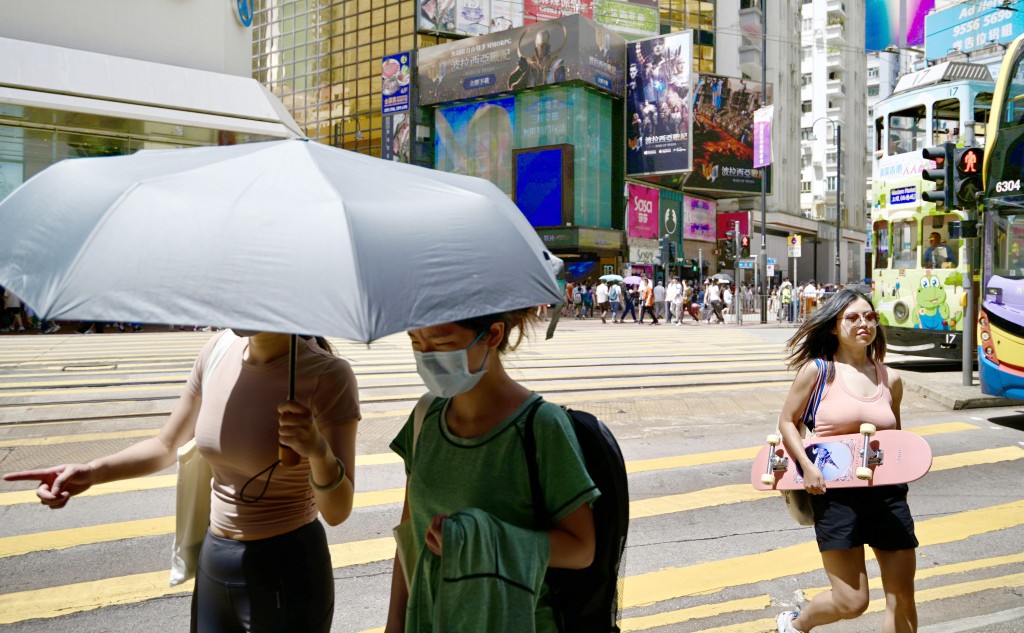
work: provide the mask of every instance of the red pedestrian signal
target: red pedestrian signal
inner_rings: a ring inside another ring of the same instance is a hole
[[[962,204],[972,208],[977,202],[977,196],[983,189],[982,175],[983,161],[983,150],[978,147],[956,148],[955,155],[954,189],[957,200]]]

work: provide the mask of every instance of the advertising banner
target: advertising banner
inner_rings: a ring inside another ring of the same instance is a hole
[[[531,24],[563,17],[574,14],[579,14],[589,19],[593,18],[593,0],[524,0],[524,24]]]
[[[410,55],[407,51],[396,55],[386,56],[382,59],[382,114],[390,114],[408,111],[410,104]]]
[[[659,5],[658,0],[595,0],[593,12],[595,21],[630,39],[638,37],[646,37],[658,34],[660,25]]]
[[[697,78],[694,93],[693,132],[693,168],[685,183],[686,190],[703,190],[720,193],[760,193],[762,173],[769,177],[767,191],[771,192],[770,168],[754,169],[753,114],[761,102],[760,83],[716,75],[700,74]],[[766,100],[771,101],[771,85]]]
[[[507,194],[512,195],[512,152],[514,136],[515,97],[506,98],[440,108],[435,111],[435,168],[442,171],[480,177],[491,181]]]
[[[772,124],[774,109],[774,105],[769,105],[755,110],[754,117],[754,157],[753,168],[768,167],[772,162],[772,148],[771,144]]]
[[[750,235],[750,225],[749,212],[744,211],[740,212],[721,213],[717,215],[717,239],[723,240],[727,238],[726,232],[734,229],[734,223],[738,221],[740,224],[739,229],[741,235]]]
[[[575,80],[586,82],[614,95],[622,97],[625,73],[622,62],[625,49],[625,39],[610,30],[578,15],[573,16],[420,49],[417,67],[420,105],[426,105],[461,100]]]
[[[641,37],[656,35],[659,31],[659,17],[658,0],[524,0],[441,0],[417,0],[418,31],[427,33],[477,36],[494,33],[571,15],[581,15],[626,36]]]
[[[627,205],[627,233],[628,237],[651,239],[658,239],[659,220],[658,213],[660,204],[659,197],[659,189],[647,187],[632,183],[627,184],[629,193]]]
[[[935,0],[866,0],[866,15],[865,48],[869,51],[883,50],[891,46],[898,46],[902,44],[901,39],[900,17],[901,5],[905,8],[906,24],[902,30],[905,37],[905,44],[911,46],[920,46],[925,40],[925,16],[935,7]]]
[[[1008,43],[1024,32],[1024,12],[1017,10],[1004,10],[1002,0],[978,0],[977,2],[965,3],[928,15],[925,20],[925,43],[926,57],[930,60],[936,59],[958,50],[966,53],[995,43],[1004,44]]]
[[[684,196],[684,228],[683,235],[684,239],[711,242],[716,242],[716,202],[695,198],[688,196]]]
[[[382,116],[381,147],[381,157],[386,160],[408,163],[410,162],[410,135],[411,129],[409,115],[405,113]]]
[[[693,56],[692,30],[630,43],[626,48],[626,65],[628,72],[626,83],[626,118],[627,122],[626,171],[628,175],[646,175],[690,170],[691,166],[691,63]]]

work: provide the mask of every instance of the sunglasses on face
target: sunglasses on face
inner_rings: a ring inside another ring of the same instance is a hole
[[[848,313],[843,316],[843,320],[850,326],[855,326],[863,319],[867,325],[875,325],[878,321],[878,312],[870,311],[865,313]]]

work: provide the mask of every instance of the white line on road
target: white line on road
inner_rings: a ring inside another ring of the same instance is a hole
[[[919,633],[962,633],[967,631],[984,630],[991,625],[1018,620],[1024,620],[1024,607],[985,615],[976,616],[939,624],[930,625],[919,628]]]

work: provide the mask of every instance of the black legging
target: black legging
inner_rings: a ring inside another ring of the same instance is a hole
[[[238,541],[217,537],[208,532],[203,542],[192,602],[191,633],[246,633],[250,632],[283,633],[329,633],[332,624],[334,605],[334,583],[332,566],[324,529],[318,519],[305,526],[282,535],[255,541]]]

